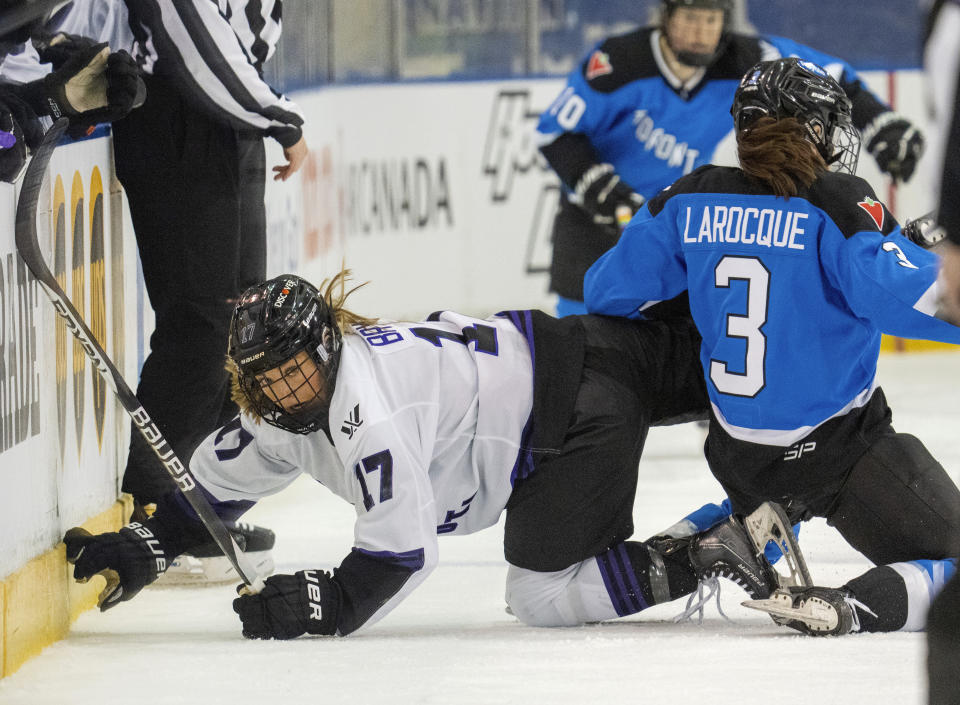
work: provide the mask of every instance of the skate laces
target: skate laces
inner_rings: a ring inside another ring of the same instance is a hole
[[[698,583],[697,590],[689,596],[686,607],[683,612],[673,618],[673,623],[679,623],[690,621],[694,614],[698,614],[697,624],[702,625],[706,606],[715,596],[718,613],[727,621],[732,621],[723,611],[720,601],[720,582],[716,573],[705,576]]]
[[[858,612],[858,609],[861,609],[875,618],[879,616],[871,610],[868,606],[850,595],[844,595],[844,601],[851,607],[852,613],[852,623],[851,632],[860,632],[860,620]]]

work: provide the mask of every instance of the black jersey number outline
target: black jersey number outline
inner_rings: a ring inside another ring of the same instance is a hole
[[[217,457],[221,462],[237,458],[248,444],[253,440],[253,436],[241,426],[240,416],[238,415],[220,429],[215,438],[214,442],[214,446],[219,446],[224,440],[226,436],[234,431],[238,431],[237,438],[237,445],[232,448],[216,448],[215,453]]]
[[[392,498],[392,478],[393,462],[392,455],[388,449],[366,457],[356,464],[354,470],[362,491],[364,506],[368,512],[377,503],[368,490],[365,475],[378,471],[380,472],[379,492],[379,502],[382,503]]]
[[[460,334],[440,329],[424,327],[411,327],[409,331],[418,338],[422,339],[438,347],[442,347],[442,340],[449,340],[467,346],[473,343],[476,351],[496,356],[498,352],[497,330],[493,327],[479,324],[463,327]]]
[[[726,361],[710,359],[710,378],[718,391],[728,395],[752,398],[765,388],[765,376],[766,337],[761,329],[767,323],[770,283],[770,272],[759,258],[726,255],[715,266],[715,287],[729,289],[731,281],[745,281],[747,286],[747,309],[744,314],[728,313],[726,319],[726,337],[746,340],[746,350],[743,373],[730,372]]]

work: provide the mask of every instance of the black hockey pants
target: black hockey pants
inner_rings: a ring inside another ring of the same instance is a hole
[[[766,499],[782,503],[794,521],[821,515],[844,536],[849,543],[877,565],[911,560],[952,558],[960,541],[960,490],[920,441],[909,434],[896,433],[891,425],[891,413],[881,389],[877,389],[866,406],[823,423],[791,449],[734,440],[713,417],[705,452],[711,470],[729,495],[735,512],[747,514]]]
[[[157,318],[148,354],[142,368],[136,395],[184,463],[202,439],[237,411],[229,400],[229,379],[224,370],[228,325],[236,297],[247,287],[265,279],[266,249],[264,197],[265,165],[263,138],[256,132],[242,132],[214,120],[187,103],[175,85],[163,79],[146,77],[148,92],[145,104],[114,125],[114,150],[117,172],[128,198],[149,299]],[[142,503],[151,502],[174,486],[153,453],[134,428],[122,487]]]

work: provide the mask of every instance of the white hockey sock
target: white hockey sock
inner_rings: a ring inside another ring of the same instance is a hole
[[[956,564],[950,560],[922,560],[890,564],[888,567],[897,572],[903,580],[907,590],[907,609],[906,622],[900,631],[921,631],[925,629],[927,614],[932,601],[956,571]]]
[[[613,605],[595,559],[590,559],[564,570],[555,572],[538,572],[511,566],[508,571],[506,587],[506,600],[515,616],[527,625],[548,627],[573,626],[616,618],[618,614]]]

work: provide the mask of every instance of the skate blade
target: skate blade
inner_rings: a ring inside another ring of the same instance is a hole
[[[817,600],[809,599],[800,607],[793,607],[790,594],[775,594],[769,598],[758,600],[746,600],[740,605],[767,613],[779,624],[785,624],[791,621],[797,621],[803,623],[810,629],[816,631],[826,631],[835,628],[837,624],[837,616],[835,610]]]
[[[744,519],[744,525],[756,551],[761,555],[770,540],[777,545],[783,556],[779,564],[773,567],[778,579],[778,587],[785,588],[792,586],[808,587],[813,584],[804,558],[785,512],[779,504],[767,501],[763,503],[760,507]],[[786,575],[777,567],[782,563],[786,568]]]
[[[154,584],[161,587],[214,585],[241,582],[241,578],[225,556],[199,558],[185,554],[173,561],[168,569]],[[251,561],[258,575],[265,577],[273,573],[274,565],[270,551],[249,552],[245,554]]]

